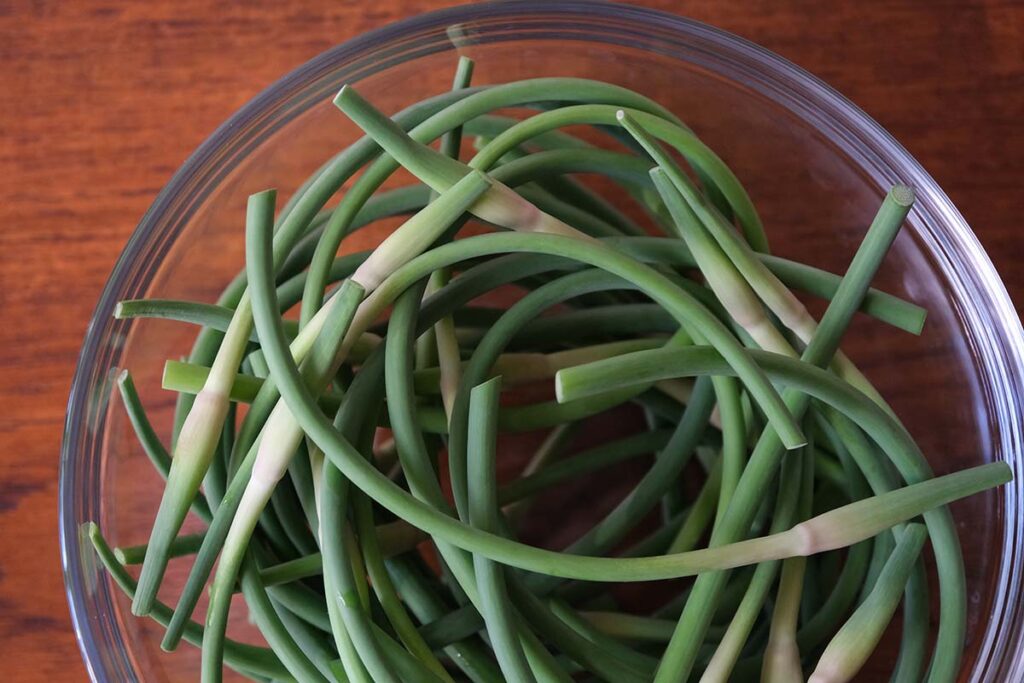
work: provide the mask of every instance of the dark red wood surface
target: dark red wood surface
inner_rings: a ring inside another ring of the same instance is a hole
[[[0,312],[0,550],[0,671],[14,681],[85,680],[63,595],[57,540],[57,463],[65,403],[78,349],[99,290],[140,215],[180,163],[221,121],[279,76],[340,41],[399,18],[442,5],[426,0],[219,3],[184,0],[173,2],[0,0]],[[684,13],[732,31],[775,50],[834,85],[890,130],[937,179],[976,230],[1017,302],[1024,302],[1024,238],[1021,234],[1021,187],[1024,177],[1024,2],[992,0],[821,2],[808,0],[649,0],[641,4]]]

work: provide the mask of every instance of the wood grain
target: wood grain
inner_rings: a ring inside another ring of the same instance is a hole
[[[219,123],[273,80],[325,49],[363,31],[440,4],[424,0],[217,3],[192,0],[173,2],[5,0],[0,4],[0,298],[6,318],[0,329],[0,662],[7,679],[19,681],[85,680],[63,596],[57,541],[56,473],[64,406],[77,352],[97,295],[135,223],[179,164]],[[824,3],[807,0],[690,0],[685,12],[769,47],[831,83],[888,128],[935,177],[965,215],[994,260],[1015,300],[1024,303],[1024,238],[1020,233],[1020,185],[1024,177],[1024,136],[1019,127],[1024,110],[1024,2],[991,0],[880,1]],[[679,2],[650,0],[643,4],[673,11]]]

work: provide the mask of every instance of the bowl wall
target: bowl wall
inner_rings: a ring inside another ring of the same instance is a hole
[[[84,521],[97,520],[112,543],[143,542],[159,500],[160,483],[134,438],[112,382],[112,368],[130,368],[159,433],[168,434],[174,397],[159,388],[163,360],[186,354],[196,330],[170,322],[125,323],[112,320],[113,303],[124,298],[153,297],[211,301],[243,264],[244,207],[248,193],[275,186],[284,198],[327,158],[357,137],[356,129],[329,101],[341,84],[355,81],[363,94],[388,113],[447,89],[457,53],[476,59],[476,84],[542,76],[579,76],[621,84],[655,98],[686,121],[731,167],[752,194],[776,253],[842,273],[888,186],[897,180],[914,186],[920,198],[875,284],[927,307],[930,313],[923,335],[916,337],[865,319],[856,319],[845,347],[893,405],[938,473],[1002,458],[1018,466],[1021,452],[1021,330],[1004,290],[968,227],[928,175],[870,119],[820,82],[781,59],[735,37],[680,18],[631,7],[571,2],[462,7],[416,18],[351,41],[315,59],[270,88],[218,130],[186,163],[143,218],[109,281],[88,332],[70,401],[61,472],[61,530],[69,598],[82,648],[94,680],[195,681],[197,652],[186,645],[172,656],[159,651],[159,628],[131,617],[126,600],[112,588],[77,531]],[[962,680],[1020,680],[1020,511],[1017,483],[1003,493],[978,496],[954,507],[967,564],[970,614]],[[346,243],[346,251],[368,246],[381,235],[370,231]],[[173,595],[185,566],[173,564],[166,596]],[[237,629],[244,630],[244,610],[237,609]]]

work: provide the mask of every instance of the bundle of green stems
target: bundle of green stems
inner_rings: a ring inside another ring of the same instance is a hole
[[[915,200],[911,188],[889,188],[844,274],[769,255],[766,231],[739,179],[685,124],[654,101],[617,85],[572,78],[543,78],[486,86],[471,85],[472,62],[462,59],[451,90],[388,117],[346,85],[334,102],[366,135],[325,163],[282,207],[271,189],[250,196],[245,221],[246,265],[215,302],[124,300],[115,313],[123,319],[165,318],[200,327],[189,356],[164,366],[164,388],[178,393],[170,449],[151,425],[127,370],[117,384],[139,441],[166,483],[147,543],[112,549],[94,524],[87,529],[100,559],[132,602],[132,611],[166,627],[162,647],[172,651],[184,640],[201,648],[202,681],[221,681],[224,665],[255,681],[515,682],[847,681],[861,671],[902,605],[895,681],[955,681],[964,644],[967,606],[963,558],[948,503],[1010,481],[1007,464],[994,463],[937,477],[891,407],[839,346],[855,312],[918,335],[926,319],[923,309],[870,285]],[[561,488],[602,501],[599,485],[627,461],[644,462],[629,491],[561,548],[549,549],[520,540],[525,521]],[[617,598],[616,584],[684,579],[661,587],[675,593],[654,611],[639,611]],[[373,250],[347,254],[346,237],[396,215],[405,221]],[[227,638],[228,615],[238,592],[263,640],[258,646]],[[542,433],[537,451],[509,477],[508,433]],[[181,593],[157,599],[171,558],[191,566]],[[576,444],[596,421],[621,420],[619,435],[581,450]],[[549,388],[545,400],[511,400],[527,385]],[[399,168],[416,178],[409,186],[381,189]],[[498,309],[476,303],[494,292],[514,302]],[[818,320],[796,293],[828,303]],[[200,533],[182,532],[189,512],[206,525]],[[202,623],[195,607],[207,586],[211,597]],[[938,585],[929,586],[925,555],[934,556]]]

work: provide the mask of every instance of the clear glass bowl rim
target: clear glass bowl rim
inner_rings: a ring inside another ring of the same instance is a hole
[[[70,392],[60,460],[59,499],[59,533],[66,592],[74,629],[91,679],[110,681],[106,663],[112,655],[123,672],[132,670],[124,643],[111,612],[96,614],[86,595],[100,604],[112,604],[108,582],[88,586],[94,570],[82,549],[80,508],[97,487],[100,467],[82,467],[77,446],[86,424],[86,407],[96,389],[95,367],[116,300],[127,287],[146,281],[147,271],[138,268],[140,262],[157,260],[177,234],[161,223],[168,210],[202,200],[201,188],[216,185],[218,171],[250,151],[255,143],[248,131],[273,125],[274,116],[284,120],[296,97],[323,75],[357,64],[361,57],[453,24],[533,17],[564,22],[569,16],[601,28],[609,37],[619,33],[643,46],[645,31],[706,53],[719,68],[724,61],[749,84],[821,127],[842,150],[855,158],[882,184],[902,181],[915,187],[929,248],[960,274],[956,287],[978,305],[966,313],[972,329],[982,335],[976,342],[990,387],[990,408],[1000,417],[1001,451],[1018,457],[1023,451],[1021,420],[1024,391],[1024,332],[1011,301],[989,258],[957,209],[920,164],[874,120],[824,82],[776,54],[732,34],[691,19],[647,8],[610,2],[533,0],[465,5],[430,12],[384,26],[337,45],[281,78],[228,119],[190,156],[162,190],[136,228],[115,265],[88,326]],[[988,656],[975,667],[976,680],[1024,680],[1024,610],[1018,585],[1000,593],[981,650]],[[1022,521],[1019,514],[1004,514],[1001,585],[1023,565]],[[1015,511],[1024,489],[1020,476],[1006,491],[1005,509]]]

